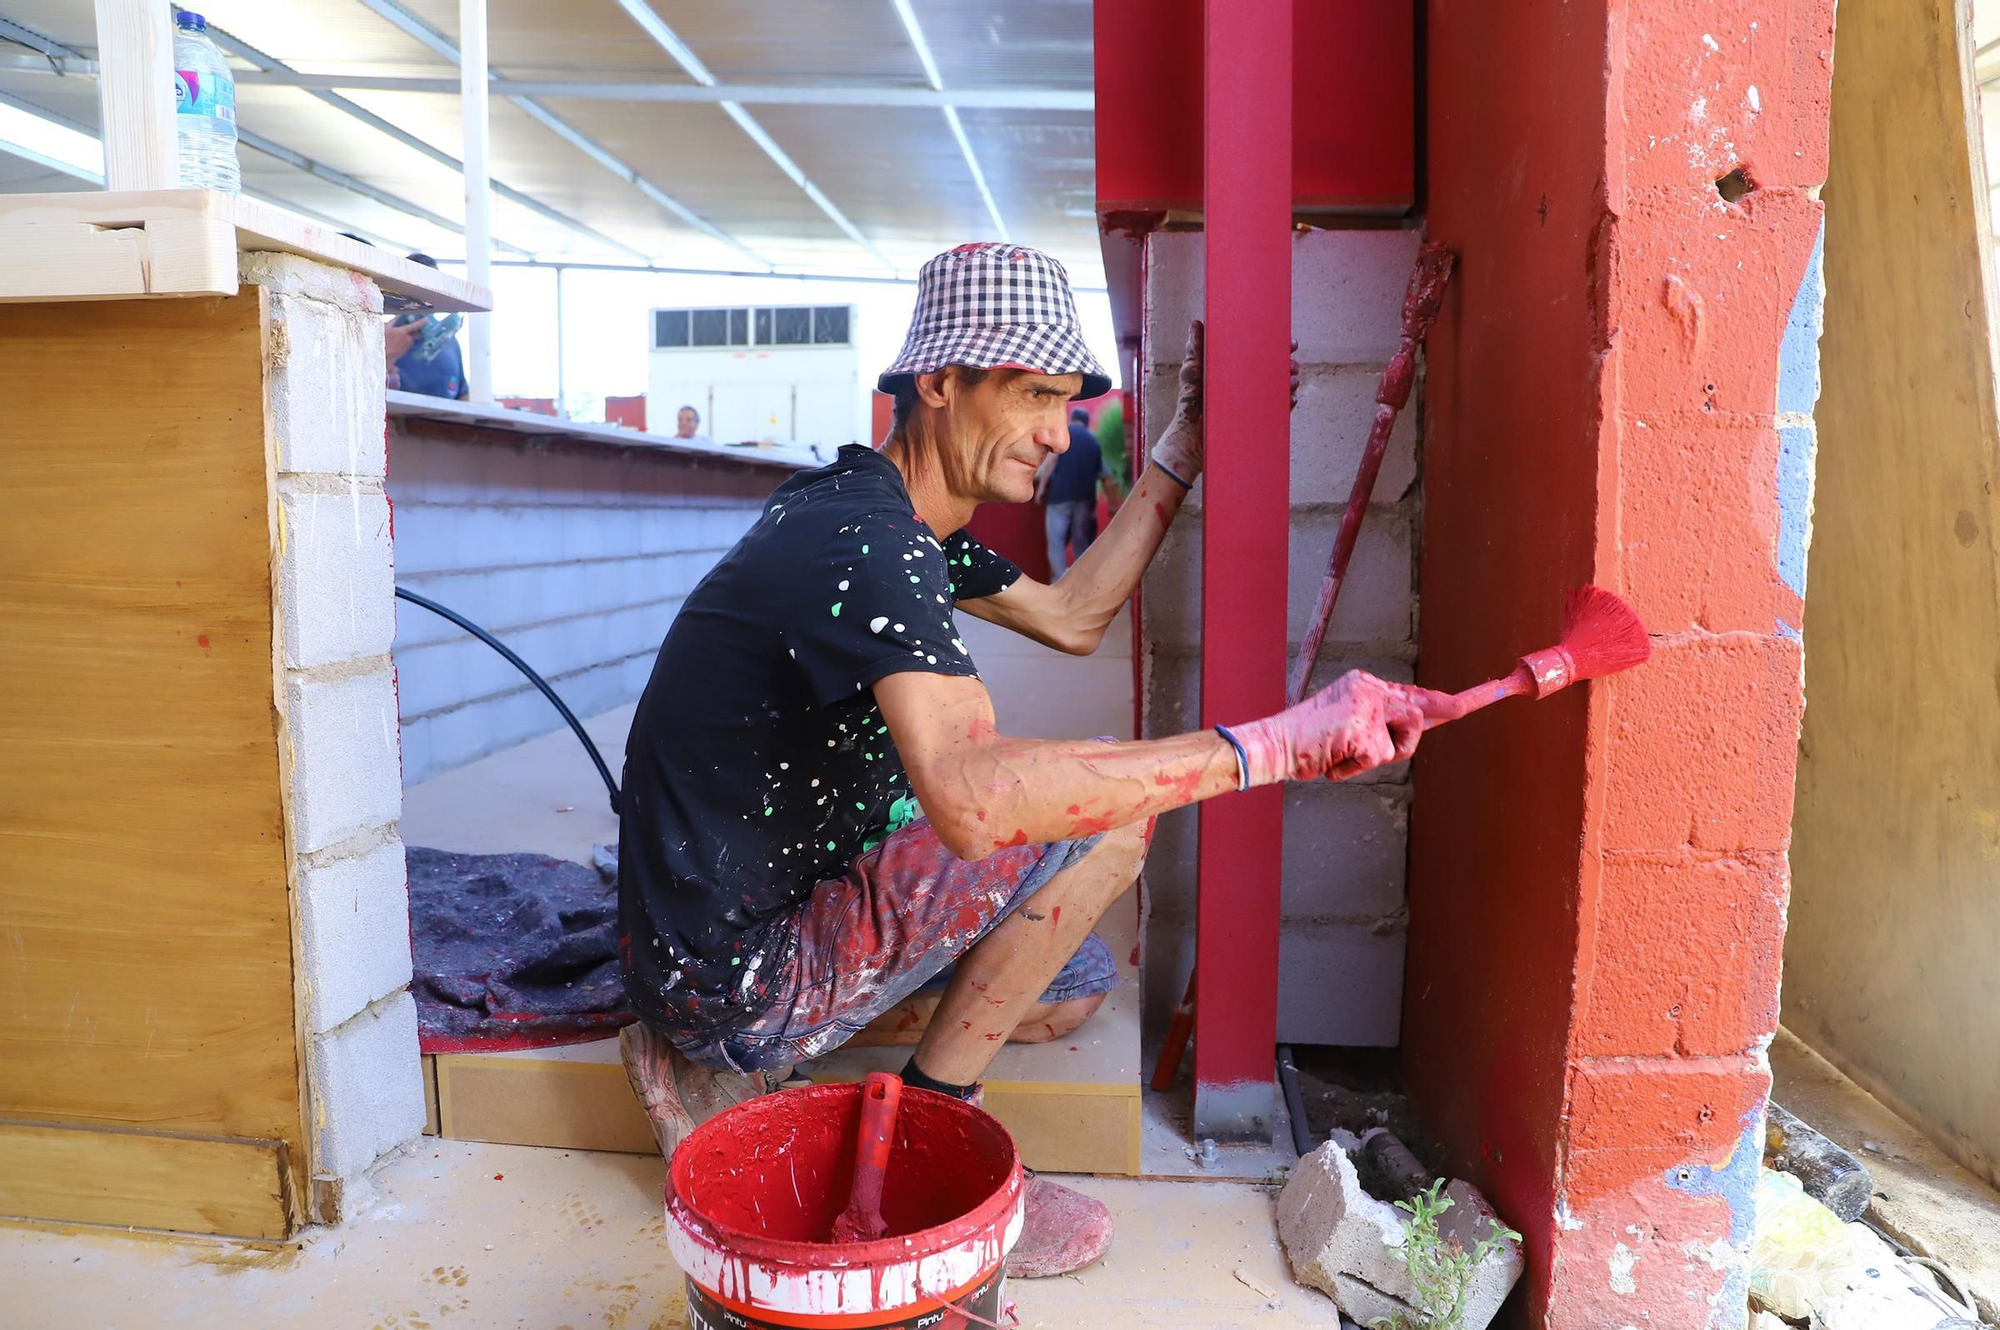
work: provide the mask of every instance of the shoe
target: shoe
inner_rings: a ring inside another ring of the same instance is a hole
[[[663,1157],[671,1157],[676,1147],[695,1127],[724,1110],[775,1089],[790,1069],[773,1079],[772,1073],[717,1072],[683,1056],[666,1037],[640,1021],[623,1026],[619,1037],[621,1058],[630,1084],[649,1121]]]
[[[1109,1210],[1098,1200],[1052,1182],[1030,1170],[1025,1170],[1023,1232],[1006,1260],[1006,1275],[1011,1278],[1043,1278],[1067,1274],[1098,1261],[1112,1244],[1113,1226]]]

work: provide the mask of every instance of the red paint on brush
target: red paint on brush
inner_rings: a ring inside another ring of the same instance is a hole
[[[1324,579],[1287,687],[1287,702],[1294,705],[1302,699],[1334,609],[1396,419],[1407,402],[1413,383],[1417,349],[1435,322],[1455,263],[1455,254],[1440,242],[1422,244],[1405,294],[1399,346],[1381,375],[1376,400],[1378,404]]]
[[[1527,696],[1541,700],[1570,685],[1625,670],[1645,662],[1651,655],[1650,639],[1636,612],[1614,594],[1587,584],[1571,590],[1565,597],[1563,634],[1557,645],[1525,655],[1512,674],[1455,694],[1468,713],[1509,697]],[[1427,730],[1445,722],[1438,720],[1427,723]]]

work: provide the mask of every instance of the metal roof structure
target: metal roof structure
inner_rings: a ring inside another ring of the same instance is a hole
[[[1090,0],[587,0],[575,5],[489,0],[491,231],[496,260],[906,277],[939,248],[969,240],[1009,238],[1054,253],[1082,286],[1102,283],[1095,214]],[[244,190],[388,244],[453,258],[463,255],[458,0],[195,0],[236,71]],[[74,189],[80,172],[6,133],[6,114],[28,115],[94,136],[98,121],[91,0],[0,0],[0,193]]]

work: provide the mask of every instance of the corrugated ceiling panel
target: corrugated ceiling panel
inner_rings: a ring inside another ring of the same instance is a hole
[[[947,88],[1019,86],[1088,90],[1093,86],[1092,6],[1087,0],[915,0],[914,8]]]
[[[656,0],[650,5],[722,82],[894,83],[921,86],[922,75],[889,0]]]
[[[688,82],[677,64],[611,0],[595,0],[588,4],[557,5],[543,0],[488,0],[489,66],[514,78],[587,78],[622,81],[630,80]],[[454,42],[458,40],[458,0],[399,0],[403,7]]]
[[[96,44],[94,6],[91,0],[7,0],[3,11],[5,17],[34,30],[43,36],[73,49],[94,48]],[[18,49],[9,45],[5,49]]]

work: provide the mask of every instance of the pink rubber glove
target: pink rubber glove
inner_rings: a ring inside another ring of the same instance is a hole
[[[1348,671],[1329,686],[1275,716],[1237,726],[1220,727],[1241,746],[1249,788],[1285,780],[1346,779],[1390,762],[1408,759],[1414,752],[1428,720],[1452,720],[1463,713],[1463,705],[1450,695],[1423,688],[1384,681],[1362,670]]]
[[[1203,388],[1205,327],[1199,319],[1190,323],[1185,355],[1179,373],[1179,383],[1175,413],[1165,429],[1149,451],[1149,459],[1190,487],[1202,472],[1204,463]],[[1289,361],[1291,407],[1296,409],[1300,385],[1300,372],[1297,360]],[[1290,349],[1296,353],[1298,343],[1294,339]]]

